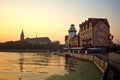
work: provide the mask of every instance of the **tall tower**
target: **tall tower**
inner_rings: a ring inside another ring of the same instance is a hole
[[[24,39],[24,35],[23,28],[20,36],[20,41],[23,41]]]
[[[71,23],[70,29],[68,31],[69,34],[68,39],[68,47],[70,44],[70,40],[75,36],[77,31],[76,30],[73,23],[72,25]]]
[[[71,26],[69,30],[68,29],[69,35],[69,39],[71,39],[75,36],[77,31],[76,30],[73,23],[72,25],[71,23]]]

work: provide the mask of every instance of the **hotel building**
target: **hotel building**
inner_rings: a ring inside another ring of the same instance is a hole
[[[109,40],[110,42],[109,38],[110,32],[110,27],[108,22],[107,19],[99,18],[88,18],[88,20],[87,20],[81,24],[79,26],[80,30],[79,31],[80,46],[83,47],[108,47],[109,45]]]

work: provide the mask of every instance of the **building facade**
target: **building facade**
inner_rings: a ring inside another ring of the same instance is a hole
[[[37,37],[37,36],[34,38],[28,38],[24,39],[24,34],[23,29],[20,36],[20,41],[25,41],[32,44],[47,44],[51,43],[51,39],[50,41],[49,37]]]
[[[78,47],[78,35],[75,35],[70,41],[70,46],[73,47]]]
[[[51,40],[47,37],[39,37],[35,38],[27,38],[24,40],[32,44],[47,44],[51,43]]]
[[[65,36],[65,41],[66,47],[77,47],[78,45],[78,35],[76,35],[76,31],[77,32],[75,28],[74,24],[71,24],[70,29],[68,31],[68,35]]]
[[[80,44],[81,47],[92,47],[90,46],[97,47],[105,47],[109,46],[109,41],[110,27],[108,22],[107,19],[99,18],[88,18],[88,20],[87,20],[81,24],[79,25],[80,31],[79,29]]]

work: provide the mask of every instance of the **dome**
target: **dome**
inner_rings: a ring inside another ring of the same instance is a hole
[[[76,30],[73,23],[72,25],[71,23],[71,26],[69,30],[67,31],[70,32],[76,32]]]
[[[74,26],[74,24],[71,24],[71,26]]]

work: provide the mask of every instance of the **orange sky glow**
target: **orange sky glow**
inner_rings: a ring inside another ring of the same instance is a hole
[[[119,40],[120,38],[119,26],[120,16],[120,12],[118,8],[120,7],[119,2],[120,4],[120,1],[118,0],[109,0],[109,2],[104,0],[91,0],[93,1],[86,0],[82,1],[84,0],[0,0],[0,42],[10,41],[13,40],[13,41],[18,40],[20,39],[20,35],[22,28],[24,31],[25,37],[31,37],[29,38],[36,37],[36,33],[38,37],[48,37],[53,41],[59,40],[62,43],[64,43],[64,37],[67,33],[68,35],[68,30],[71,24],[75,24],[77,31],[79,31],[79,25],[87,19],[91,17],[94,18],[94,17],[103,18],[107,18],[111,27],[111,32],[114,36],[114,41]]]

